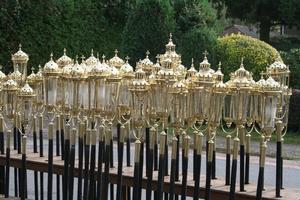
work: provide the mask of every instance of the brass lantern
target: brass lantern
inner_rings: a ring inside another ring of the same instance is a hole
[[[156,78],[156,82],[155,87],[156,85],[155,92],[155,97],[154,95],[155,101],[155,105],[156,113],[160,119],[162,123],[166,123],[171,106],[170,102],[171,98],[171,96],[170,91],[173,85],[176,81],[176,77],[172,68],[172,60],[168,58],[162,61],[162,68],[158,73]]]
[[[27,54],[23,51],[22,50],[22,46],[20,43],[19,48],[19,50],[14,54],[12,55],[11,59],[13,63],[14,68],[14,72],[15,71],[19,70],[22,75],[21,78],[21,85],[23,84],[27,76],[27,65],[29,58]]]
[[[16,82],[19,86],[22,85],[22,80],[23,82],[22,78],[23,76],[22,74],[19,70],[19,66],[17,65],[16,64],[14,72],[10,74],[9,73],[10,78],[16,81]]]
[[[72,98],[70,89],[71,87],[71,83],[69,80],[70,76],[71,69],[72,71],[73,64],[67,64],[62,68],[61,79],[61,84],[64,96],[63,97],[64,101],[63,102],[63,109],[62,109],[65,115],[69,115],[70,114],[71,106],[71,98]]]
[[[71,116],[75,118],[74,119],[78,117],[80,112],[80,100],[83,96],[84,94],[87,98],[88,96],[88,91],[83,91],[82,84],[81,84],[85,77],[84,78],[85,74],[84,69],[82,68],[78,62],[77,57],[75,63],[72,67],[70,71],[70,75],[68,79],[69,82],[70,80],[69,97],[69,104],[71,108]]]
[[[131,86],[130,90],[132,94],[132,122],[137,131],[141,131],[142,126],[143,128],[146,122],[146,118],[147,98],[147,92],[149,89],[149,84],[146,80],[146,75],[142,68],[138,68],[135,73],[135,77],[132,82],[132,86]],[[140,137],[138,133],[137,138],[139,138]]]
[[[29,85],[28,83],[25,83],[24,87],[21,88],[18,93],[18,97],[20,101],[18,107],[18,111],[20,115],[21,124],[22,124],[25,130],[25,133],[22,134],[26,134],[26,130],[27,132],[30,126],[33,113],[34,102],[33,100],[36,95],[34,91]]]
[[[105,78],[109,75],[110,71],[110,68],[106,63],[104,54],[102,57],[103,59],[102,64],[100,61],[91,69],[89,73],[90,91],[89,95],[91,95],[89,103],[90,101],[89,109],[93,111],[95,115],[99,117],[100,116],[104,114],[105,98],[106,93],[105,92]]]
[[[268,141],[271,137],[271,136],[275,129],[275,123],[277,108],[278,100],[281,92],[282,92],[280,84],[277,82],[271,77],[269,77],[264,83],[261,88],[261,93],[262,97],[261,104],[261,109],[262,119],[260,124],[262,132],[262,133]]]
[[[199,71],[196,75],[196,78],[197,77],[195,81],[196,87],[201,87],[202,89],[197,93],[196,94],[196,99],[195,99],[199,105],[195,108],[197,108],[195,111],[196,120],[201,124],[205,119],[206,121],[209,113],[209,107],[206,105],[210,105],[210,100],[214,83],[214,71],[209,67],[211,66],[209,62],[208,63],[207,54],[208,54],[205,50],[204,54],[204,58],[202,62],[200,64]]]
[[[104,86],[105,88],[105,93],[104,110],[105,116],[108,121],[111,122],[115,119],[116,115],[117,107],[119,103],[119,98],[120,86],[121,78],[119,70],[115,67],[114,66],[110,66],[110,69],[107,77],[106,77]]]
[[[89,81],[89,72],[91,69],[92,68],[87,65],[86,66],[86,61],[84,60],[84,56],[81,57],[82,60],[80,66],[83,70],[82,80],[81,80],[79,89],[79,93],[80,97],[79,100],[79,104],[81,112],[84,117],[90,117],[92,113],[89,112],[89,107],[90,101],[93,101],[93,96],[90,96]]]
[[[118,51],[116,48],[114,52],[115,53],[114,57],[109,60],[109,64],[110,66],[114,66],[115,68],[120,69],[121,66],[125,64],[124,60],[121,59],[118,55]]]
[[[127,55],[126,59],[126,63],[120,68],[120,76],[122,77],[120,85],[119,100],[119,112],[120,116],[118,117],[120,121],[126,122],[130,117],[130,112],[131,108],[130,107],[132,103],[131,94],[129,89],[132,82],[133,77],[134,79],[134,74],[133,67],[129,64],[128,60],[129,58]]]
[[[215,128],[219,126],[222,116],[222,112],[224,104],[224,100],[226,93],[226,86],[223,82],[223,78],[224,76],[221,70],[221,64],[220,62],[218,70],[213,74],[215,80],[215,84],[213,86],[212,90],[212,94],[210,98],[210,102],[208,120],[209,124]]]
[[[8,120],[5,122],[12,128],[14,118],[16,114],[17,98],[18,85],[17,84],[15,80],[10,79],[5,82],[4,82],[2,86],[3,100],[3,111],[4,119]]]
[[[171,103],[172,107],[170,113],[170,120],[171,126],[178,130],[179,129],[184,126],[185,118],[186,120],[187,99],[187,95],[188,91],[185,80],[181,80],[174,83],[170,91],[171,95]]]
[[[247,113],[248,109],[247,107],[249,104],[249,97],[250,93],[252,90],[252,77],[251,73],[247,71],[244,67],[243,62],[243,58],[239,69],[237,70],[232,74],[230,79],[226,84],[228,88],[230,98],[227,96],[225,99],[225,107],[230,105],[230,108],[224,108],[233,116],[230,116],[231,120],[237,124],[238,125],[242,125],[246,123],[247,121]]]
[[[170,59],[173,64],[173,67],[175,67],[175,69],[181,60],[181,56],[180,55],[176,53],[176,46],[173,42],[172,37],[172,33],[170,33],[169,38],[169,42],[165,45],[166,49],[165,53],[161,55],[160,54],[160,59],[161,65],[163,61],[167,59]]]
[[[58,80],[60,76],[61,72],[61,70],[58,66],[54,61],[53,58],[53,54],[51,54],[50,57],[50,61],[45,64],[43,72],[44,80],[44,102],[48,116],[51,120],[53,120],[56,103],[57,92],[58,88]]]

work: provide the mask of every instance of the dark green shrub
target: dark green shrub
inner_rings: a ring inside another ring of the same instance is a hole
[[[293,37],[274,37],[270,39],[270,45],[271,45],[279,51],[289,51],[290,49],[299,48],[300,48],[300,39]]]
[[[228,80],[230,72],[234,71],[239,67],[241,62],[241,58],[244,57],[244,64],[245,68],[253,73],[254,79],[259,79],[261,71],[265,71],[267,66],[274,62],[276,58],[280,57],[280,56],[277,50],[268,44],[264,42],[257,39],[251,37],[238,34],[233,34],[218,38],[217,42],[216,55],[216,59],[222,62],[222,70],[225,75],[225,79]]]
[[[285,64],[289,66],[291,72],[290,77],[290,86],[293,88],[300,88],[300,49],[291,49],[290,51],[286,52],[280,52],[282,58]]]
[[[299,131],[300,125],[300,104],[299,106],[300,98],[300,90],[298,89],[293,89],[291,98],[290,99],[290,103],[289,112],[288,131],[296,132]]]

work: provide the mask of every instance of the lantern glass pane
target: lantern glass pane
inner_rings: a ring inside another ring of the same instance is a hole
[[[16,111],[16,101],[17,101],[15,92],[13,91],[7,91],[5,95],[4,93],[4,113],[7,118],[11,119],[13,118]]]
[[[56,77],[47,77],[45,80],[45,92],[46,90],[45,95],[46,105],[49,106],[55,106],[57,93],[57,82],[58,82]]]
[[[85,110],[88,109],[89,105],[89,87],[88,82],[84,81],[82,81],[79,86],[79,104],[81,108]]]
[[[264,115],[263,128],[274,128],[275,126],[275,121],[277,106],[278,99],[272,96],[266,96],[264,100],[265,100],[264,107]]]
[[[119,100],[119,105],[123,107],[129,107],[130,105],[131,99],[131,95],[129,89],[129,85],[130,83],[128,79],[124,80],[123,79],[120,85]]]
[[[106,84],[104,80],[102,79],[97,79],[95,83],[96,83],[95,86],[95,105],[98,111],[102,110],[100,111],[104,110],[105,102],[106,88],[105,84]]]

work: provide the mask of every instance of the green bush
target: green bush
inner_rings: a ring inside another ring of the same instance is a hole
[[[230,72],[234,71],[239,67],[241,62],[241,58],[244,57],[244,64],[245,68],[253,73],[254,79],[259,79],[261,71],[265,71],[267,66],[274,62],[276,58],[280,57],[280,55],[276,49],[264,42],[257,39],[251,37],[238,34],[233,34],[218,38],[217,42],[216,53],[216,59],[222,62],[222,70],[225,75],[225,80],[228,80]]]
[[[280,52],[282,58],[285,64],[288,65],[291,72],[290,77],[290,86],[293,88],[300,88],[300,49],[291,49],[290,51],[286,52]]]
[[[300,122],[300,108],[299,104],[300,100],[300,90],[298,89],[293,89],[291,98],[290,99],[289,114],[288,127],[288,131],[297,132],[299,131],[300,125],[299,120]]]

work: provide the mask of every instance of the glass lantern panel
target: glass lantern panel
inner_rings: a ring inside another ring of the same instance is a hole
[[[107,95],[106,92],[105,81],[102,79],[97,79],[95,83],[96,83],[95,86],[95,107],[99,110],[103,110],[105,105],[105,96]]]
[[[84,81],[82,81],[79,86],[79,104],[82,109],[87,110],[89,107],[89,86],[88,82]]]
[[[129,89],[129,87],[128,87],[130,83],[128,79],[124,80],[123,79],[120,85],[119,100],[119,105],[123,107],[128,107],[130,106],[131,96]]]
[[[277,106],[278,99],[275,97],[271,96],[267,96],[265,97],[264,108],[264,113],[263,128],[274,128],[275,126],[275,122]]]
[[[91,80],[89,80],[88,85],[88,96],[89,110],[93,110],[95,107],[95,82]]]
[[[55,106],[57,93],[57,82],[58,82],[56,77],[47,77],[46,79],[45,77],[45,82],[44,86],[45,92],[45,97],[46,105],[49,106]]]
[[[21,113],[20,117],[21,117],[20,119],[22,123],[24,126],[28,126],[31,120],[32,114],[33,103],[31,99],[32,98],[24,98],[20,104],[20,115]]]
[[[118,104],[119,87],[119,83],[117,82],[109,82],[105,84],[105,103],[104,101],[105,107],[105,111],[110,113],[114,113]]]
[[[4,96],[4,114],[7,118],[12,119],[16,111],[16,101],[17,101],[15,92],[11,91],[8,91]]]

